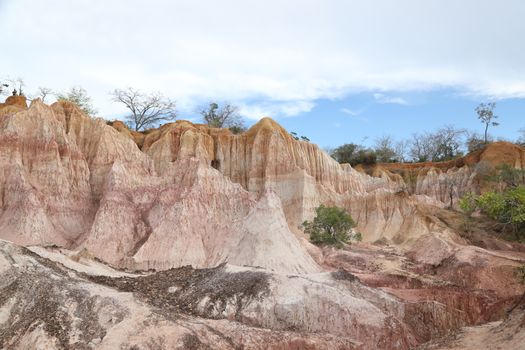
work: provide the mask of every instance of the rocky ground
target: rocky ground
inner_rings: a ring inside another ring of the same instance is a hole
[[[244,349],[408,349],[420,345],[424,349],[443,349],[456,343],[459,350],[465,344],[484,344],[483,337],[492,339],[487,344],[520,344],[523,336],[523,300],[509,316],[501,313],[516,304],[518,296],[506,297],[494,290],[480,289],[464,289],[444,277],[450,275],[438,271],[423,273],[414,268],[414,262],[389,247],[382,248],[361,244],[342,250],[327,249],[324,253],[326,264],[350,266],[350,272],[341,266],[329,272],[303,275],[286,275],[270,273],[264,269],[223,264],[211,269],[195,269],[189,266],[161,271],[135,272],[116,270],[86,254],[50,247],[22,247],[0,240],[0,348],[11,349]],[[494,322],[476,327],[462,327],[489,322]],[[499,334],[497,342],[490,333]]]

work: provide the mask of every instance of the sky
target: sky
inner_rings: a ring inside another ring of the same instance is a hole
[[[248,126],[265,116],[273,117],[288,130],[306,136],[322,147],[331,147],[350,142],[372,143],[380,136],[391,135],[396,139],[410,138],[413,133],[430,131],[446,124],[483,132],[483,126],[478,122],[474,109],[480,102],[496,101],[500,125],[490,131],[497,138],[517,139],[519,128],[525,127],[525,35],[525,1],[519,0],[261,0],[147,0],[0,0],[0,79],[23,77],[29,94],[42,85],[61,92],[73,86],[84,87],[92,97],[99,116],[108,119],[122,118],[126,109],[111,101],[109,93],[116,88],[134,87],[146,92],[159,91],[176,101],[180,118],[198,121],[197,109],[211,101],[237,104]]]

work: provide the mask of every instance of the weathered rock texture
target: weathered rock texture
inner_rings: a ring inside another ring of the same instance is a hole
[[[1,155],[0,176],[0,236],[20,244],[56,244],[61,246],[86,248],[102,259],[114,265],[138,268],[166,268],[191,264],[198,267],[212,266],[225,261],[237,264],[258,265],[283,272],[315,272],[318,268],[305,249],[311,249],[296,228],[321,203],[334,203],[348,208],[357,220],[366,240],[374,241],[383,238],[401,243],[414,240],[422,234],[430,232],[424,216],[418,214],[417,201],[396,192],[388,181],[360,174],[348,166],[341,166],[313,144],[297,141],[271,119],[265,118],[243,135],[233,135],[228,131],[179,121],[142,134],[132,133],[120,123],[114,122],[111,126],[102,120],[88,118],[72,103],[58,102],[49,107],[37,100],[28,108],[5,114],[0,121]]]
[[[470,191],[478,193],[486,190],[495,185],[485,178],[491,175],[497,167],[506,164],[516,168],[525,168],[525,149],[518,145],[507,142],[493,142],[482,149],[455,160],[445,162],[407,163],[403,164],[395,163],[387,163],[379,164],[369,167],[359,167],[362,171],[374,176],[386,179],[401,189],[406,189],[412,194],[428,196],[441,202],[445,205],[455,204],[458,198],[466,192]]]
[[[523,291],[514,270],[525,262],[524,246],[486,237],[476,241],[463,235],[454,212],[442,209],[466,190],[483,191],[486,185],[480,179],[481,173],[502,163],[524,167],[524,148],[500,142],[454,162],[434,164],[384,165],[368,171],[373,177],[336,162],[314,144],[295,140],[273,120],[265,117],[244,134],[234,135],[227,130],[179,121],[141,133],[129,131],[122,123],[89,118],[74,105],[63,101],[48,106],[36,99],[27,109],[24,101],[11,101],[0,108],[0,238],[22,245],[57,246],[77,251],[71,254],[57,249],[31,248],[43,257],[37,258],[21,248],[2,242],[0,261],[1,282],[0,347],[27,348],[39,343],[52,348],[141,348],[231,348],[264,344],[269,348],[322,348],[407,349],[462,327],[499,319]],[[297,227],[320,203],[346,207],[357,222],[365,242],[337,252],[312,246]],[[165,270],[151,275],[124,274],[101,263],[131,270]],[[28,302],[33,291],[38,296],[36,304]]]
[[[366,344],[380,349],[387,342],[396,341],[396,349],[406,349],[406,334],[396,332],[395,322],[382,324],[388,319],[381,310],[366,301],[354,297],[350,288],[341,292],[342,306],[329,299],[330,286],[318,290],[306,290],[292,300],[273,291],[278,281],[270,274],[256,270],[228,271],[226,267],[200,271],[189,268],[168,271],[160,275],[139,275],[125,274],[85,258],[77,262],[59,252],[38,250],[69,266],[44,258],[28,250],[0,240],[0,349],[159,349],[339,349],[364,349]],[[355,333],[358,338],[374,330],[378,338],[369,337],[361,342],[351,338],[351,330],[344,336],[328,331],[305,334],[305,328],[325,329],[328,325],[307,316],[324,312],[323,307],[332,307],[335,312],[344,313],[330,320],[343,327],[347,316],[363,327],[363,333]],[[273,310],[262,307],[275,299],[284,307],[297,308],[297,317],[290,319],[276,319],[284,310],[274,316]],[[365,314],[353,314],[342,307],[355,302]],[[252,327],[264,323],[265,327]],[[214,308],[209,305],[216,301]]]

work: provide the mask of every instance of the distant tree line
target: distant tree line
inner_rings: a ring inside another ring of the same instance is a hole
[[[500,125],[495,120],[499,117],[494,114],[495,103],[482,103],[474,110],[484,127],[482,136],[476,132],[470,132],[464,129],[449,125],[444,126],[436,130],[413,134],[409,140],[395,141],[393,137],[388,135],[380,137],[375,140],[374,144],[370,147],[355,143],[344,144],[334,149],[328,150],[329,154],[340,163],[348,163],[353,166],[358,164],[369,165],[377,163],[408,162],[438,162],[451,160],[462,156],[467,153],[483,149],[486,145],[494,140],[488,132],[490,127],[494,127]],[[522,135],[515,143],[525,146],[525,128],[520,130]]]

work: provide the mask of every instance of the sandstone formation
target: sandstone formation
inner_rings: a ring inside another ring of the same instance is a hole
[[[321,203],[335,203],[347,207],[358,220],[366,240],[395,239],[401,242],[427,231],[424,218],[418,215],[414,200],[400,197],[385,181],[361,174],[349,167],[341,166],[312,144],[295,140],[283,129],[269,118],[263,119],[245,134],[233,135],[227,131],[179,121],[145,134],[138,147],[132,134],[116,122],[112,128],[102,120],[88,118],[74,105],[61,101],[48,107],[36,99],[29,109],[7,114],[0,120],[0,133],[3,158],[0,167],[3,180],[0,189],[4,194],[1,205],[0,230],[2,237],[21,244],[56,244],[68,247],[84,247],[106,261],[118,266],[150,268],[165,268],[190,264],[200,267],[213,266],[226,260],[241,264],[260,264],[290,272],[315,272],[315,265],[304,249],[311,249],[297,230],[298,224],[312,215],[313,209]],[[246,246],[253,243],[250,236],[262,247],[281,245],[284,250],[292,249],[304,257],[291,264],[280,254],[274,258],[239,259],[238,254],[250,255],[235,249],[240,241]],[[275,225],[270,238],[258,236],[254,216],[261,225]],[[284,215],[287,224],[269,222]],[[270,220],[263,224],[264,216]],[[291,230],[297,237],[287,234]]]
[[[346,164],[340,165],[314,144],[293,139],[281,126],[265,117],[242,135],[180,120],[145,132],[130,131],[121,121],[110,122],[85,116],[75,105],[62,101],[49,106],[36,99],[29,107],[12,99],[0,109],[0,238],[14,243],[0,242],[0,346],[20,349],[43,344],[49,348],[247,348],[304,349],[408,349],[465,327],[500,320],[525,290],[516,277],[516,268],[525,262],[525,246],[491,237],[489,226],[480,224],[476,237],[463,235],[460,214],[445,208],[466,191],[482,192],[488,188],[481,174],[503,163],[518,167],[525,165],[525,149],[501,142],[451,163],[385,164],[358,171]],[[319,204],[344,206],[357,222],[364,241],[341,250],[312,246],[297,225],[310,218]],[[37,303],[28,302],[34,293]],[[30,251],[16,245],[31,246]]]
[[[480,150],[461,158],[445,162],[407,163],[403,164],[395,163],[383,163],[366,168],[360,167],[362,171],[374,176],[386,179],[402,189],[406,189],[412,194],[428,196],[441,202],[445,205],[455,204],[458,198],[466,192],[470,191],[480,193],[494,185],[484,179],[501,165],[506,164],[516,168],[525,168],[525,149],[518,145],[503,141],[492,143]]]

